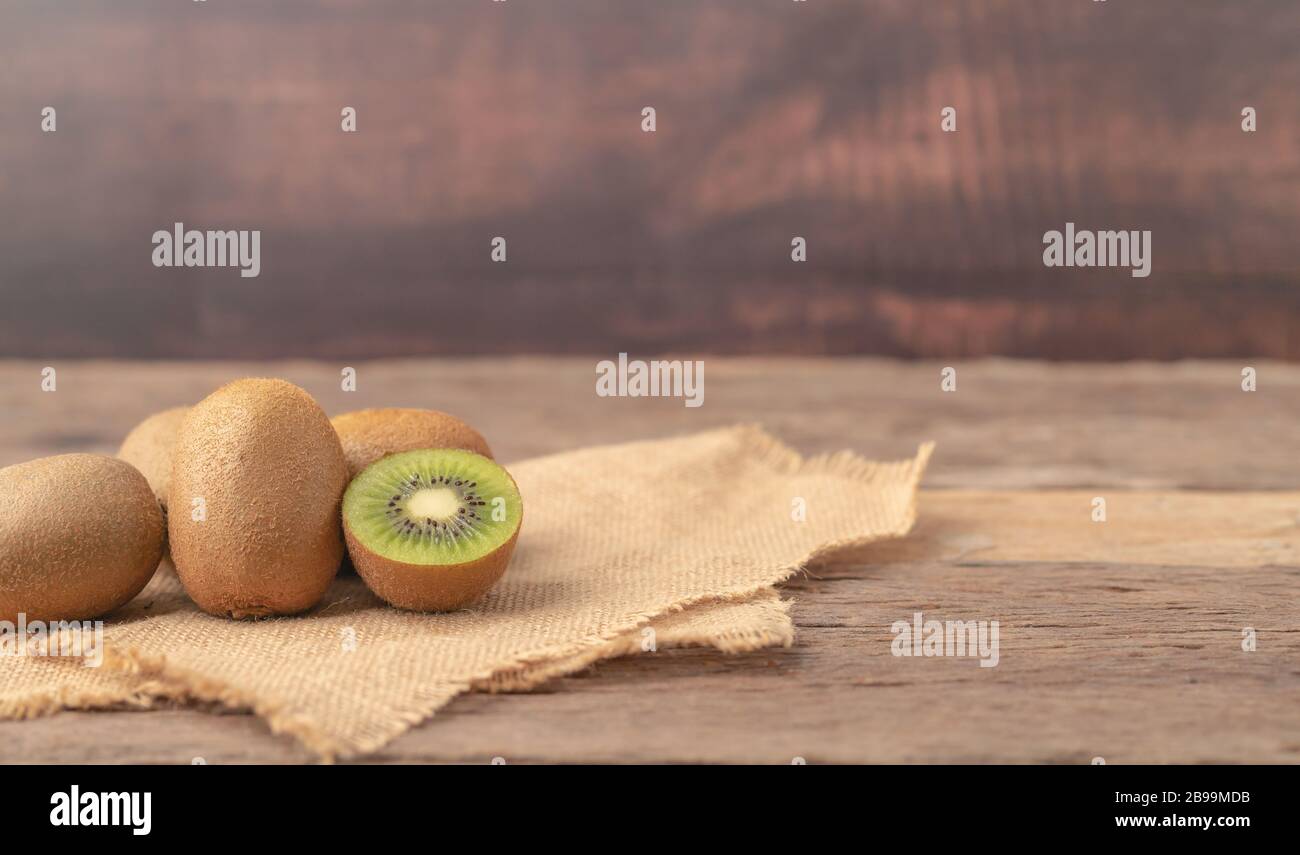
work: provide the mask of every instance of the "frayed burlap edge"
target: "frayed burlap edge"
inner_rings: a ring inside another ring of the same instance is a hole
[[[746,602],[750,597],[741,595],[727,598],[713,597],[693,603],[677,605],[653,617],[640,621],[630,630],[624,634],[592,646],[570,657],[546,659],[496,669],[486,678],[474,681],[472,688],[479,691],[496,692],[511,692],[526,691],[548,680],[578,671],[601,659],[614,658],[640,652],[642,641],[639,630],[664,617],[712,602]],[[729,654],[743,653],[768,647],[790,647],[794,640],[793,626],[789,624],[780,631],[745,629],[675,639],[669,646],[680,648],[709,646]],[[774,605],[784,613],[789,613],[789,601],[779,601]]]
[[[72,690],[65,688],[15,699],[0,701],[0,720],[20,720],[38,718],[70,709],[89,710],[144,710],[156,708],[162,702],[184,702],[190,698],[186,687],[159,678],[146,680],[133,684],[128,688],[93,690],[86,689]],[[87,667],[77,662],[68,663],[68,667]]]
[[[152,656],[133,649],[106,649],[102,667],[146,678],[149,682],[137,687],[132,697],[147,707],[146,685],[163,692],[154,698],[180,697],[213,703],[234,710],[250,710],[265,720],[273,733],[291,735],[325,762],[371,754],[413,727],[425,721],[456,696],[476,688],[494,691],[523,691],[584,668],[601,659],[624,655],[636,650],[638,630],[664,616],[708,602],[740,601],[782,582],[809,564],[836,552],[858,548],[875,541],[907,535],[916,520],[917,488],[934,448],[934,442],[922,443],[914,459],[889,462],[870,461],[848,450],[805,458],[758,426],[750,424],[736,428],[739,439],[750,447],[757,459],[785,474],[828,474],[869,482],[885,471],[899,472],[901,484],[909,491],[907,509],[897,530],[823,544],[795,564],[775,570],[770,581],[757,585],[747,584],[683,601],[655,612],[635,614],[626,624],[602,635],[518,656],[514,660],[471,678],[420,690],[410,708],[393,711],[398,725],[352,739],[340,738],[323,730],[314,719],[272,703],[257,700],[240,689],[167,662],[166,656]],[[793,644],[793,632],[787,635],[769,633],[739,634],[727,641],[733,654],[769,646]],[[84,692],[63,701],[62,706],[79,707],[94,706],[97,693]],[[40,704],[41,711],[24,710],[27,717],[53,711]]]

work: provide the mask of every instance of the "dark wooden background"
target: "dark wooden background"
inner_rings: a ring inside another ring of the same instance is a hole
[[[914,2],[607,0],[401,2],[6,0],[0,7],[0,356],[279,357],[357,358],[404,354],[680,352],[868,353],[937,356],[988,354],[1100,359],[1300,355],[1300,3],[1257,0]],[[150,265],[150,234],[179,220],[194,228],[262,229],[262,276],[242,280],[234,270],[159,270]],[[1145,281],[1114,270],[1044,270],[1040,236],[1070,220],[1089,228],[1151,229],[1155,266]],[[793,234],[809,240],[809,262],[796,266],[787,256]],[[509,262],[489,263],[491,236],[508,237]],[[338,129],[343,105],[358,108],[360,133]],[[58,133],[40,133],[40,109],[58,108]],[[639,131],[642,106],[658,108],[658,133]],[[958,108],[958,133],[940,133],[939,111]],[[1259,132],[1241,133],[1240,109],[1258,109]]]

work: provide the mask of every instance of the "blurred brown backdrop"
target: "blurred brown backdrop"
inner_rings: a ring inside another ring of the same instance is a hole
[[[0,8],[0,356],[365,357],[422,353],[589,352],[871,353],[938,356],[990,354],[1098,359],[1300,355],[1300,4],[1289,2],[1010,0],[982,2],[727,0],[470,0],[419,2],[6,0]],[[149,236],[178,220],[193,228],[262,229],[262,276],[243,280],[235,270],[154,269]],[[1040,237],[1070,220],[1082,228],[1151,229],[1153,275],[1133,280],[1126,270],[1044,270]],[[358,109],[360,133],[339,131],[342,106]],[[489,240],[506,236],[510,261],[490,263]],[[808,239],[808,263],[789,261],[791,236]],[[40,109],[58,108],[58,133],[40,133]],[[958,133],[940,133],[940,109],[958,108]],[[640,109],[657,107],[658,133],[640,132]],[[1240,131],[1241,107],[1258,109],[1258,133]]]

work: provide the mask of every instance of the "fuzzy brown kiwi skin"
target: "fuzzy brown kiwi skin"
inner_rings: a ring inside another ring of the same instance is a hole
[[[443,612],[462,608],[483,596],[504,574],[512,557],[519,533],[518,527],[510,539],[493,552],[474,561],[457,565],[419,565],[391,560],[372,552],[353,536],[345,520],[344,527],[349,554],[357,571],[370,590],[390,605],[403,609],[425,612]]]
[[[436,448],[452,448],[469,450],[492,460],[492,454],[487,442],[479,432],[459,418],[436,410],[408,408],[378,408],[344,413],[333,418],[332,423],[340,438],[349,466],[349,478],[354,478],[365,468],[387,455],[414,450]]]
[[[101,455],[71,454],[45,458],[0,469],[0,620],[15,622],[20,612],[30,621],[85,620],[105,615],[136,597],[152,577],[162,556],[164,523],[161,509],[144,475],[125,462]]]
[[[168,520],[172,559],[184,588],[199,607],[210,614],[239,618],[296,614],[311,608],[324,596],[338,569],[344,549],[339,522],[342,495],[347,483],[347,465],[337,435],[317,403],[303,390],[283,380],[252,378],[229,383],[192,408],[182,425],[174,453],[170,493],[173,507]],[[190,509],[195,497],[205,499],[206,519],[195,521]]]
[[[144,475],[165,512],[167,505],[167,495],[171,473],[171,460],[179,430],[190,407],[177,407],[150,415],[131,430],[124,440],[117,454],[118,458],[132,465]]]
[[[145,477],[159,502],[163,515],[165,532],[171,469],[171,459],[180,427],[190,407],[182,406],[152,414],[137,425],[127,434],[116,456],[139,470]],[[164,537],[164,560],[169,558],[168,546]]]

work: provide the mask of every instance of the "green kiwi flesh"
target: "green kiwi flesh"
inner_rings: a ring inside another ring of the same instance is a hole
[[[509,562],[522,520],[522,500],[512,477],[497,463],[477,453],[458,449],[423,449],[394,454],[370,465],[351,482],[343,498],[343,522],[350,555],[360,575],[381,598],[400,607],[421,610],[445,610],[459,607],[483,594],[500,577]]]

